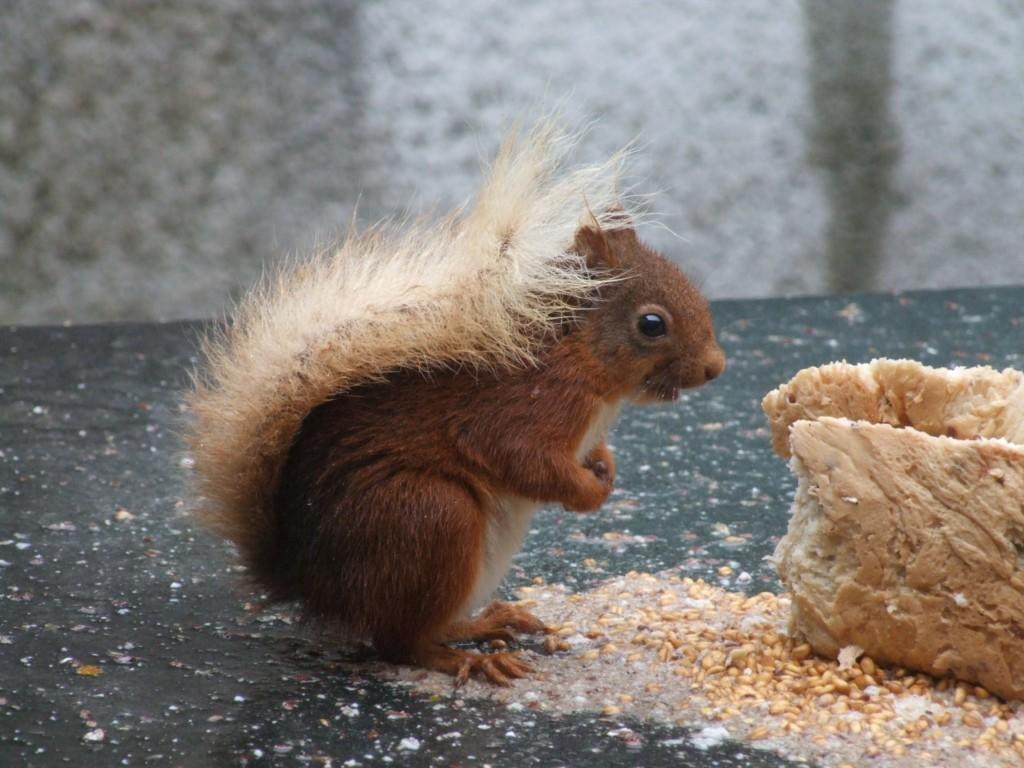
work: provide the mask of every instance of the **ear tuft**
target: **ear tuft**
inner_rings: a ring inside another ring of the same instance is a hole
[[[613,252],[607,237],[598,224],[593,225],[587,224],[580,227],[576,232],[574,248],[585,259],[587,266],[590,270],[602,270],[613,269],[619,267],[619,261]]]
[[[615,231],[628,231],[633,232],[635,229],[635,222],[633,216],[618,202],[608,208],[603,219],[605,226]]]

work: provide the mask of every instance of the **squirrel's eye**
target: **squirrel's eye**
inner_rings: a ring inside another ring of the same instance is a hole
[[[649,313],[642,316],[638,321],[638,329],[644,335],[652,338],[662,336],[666,334],[666,325],[664,319],[658,314]]]

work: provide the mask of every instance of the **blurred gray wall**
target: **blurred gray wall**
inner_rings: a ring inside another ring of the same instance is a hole
[[[661,216],[643,234],[686,266],[715,297],[1024,282],[1024,6],[1016,1],[971,3],[954,0],[732,0],[655,0],[628,5],[608,0],[509,3],[496,0],[180,0],[0,0],[0,322],[46,322],[212,315],[259,275],[264,264],[343,233],[356,208],[363,222],[403,210],[442,210],[473,195],[481,159],[492,151],[510,118],[558,103],[571,122],[595,121],[579,151],[580,160],[597,160],[638,135],[642,141],[631,178]]]

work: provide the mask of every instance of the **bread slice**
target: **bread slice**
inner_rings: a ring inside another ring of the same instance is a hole
[[[774,554],[780,578],[794,597],[790,629],[806,638],[819,654],[835,656],[842,647],[856,644],[876,660],[978,683],[1004,698],[1024,698],[1024,373],[986,368],[932,369],[911,361],[877,360],[868,365],[835,364],[804,370],[765,397],[762,405],[772,424],[775,451],[787,457],[799,483],[788,530]]]
[[[964,439],[984,437],[1002,438],[1024,445],[1024,374],[1014,369],[998,371],[989,367],[937,369],[909,360],[875,359],[871,363],[855,365],[842,362],[801,370],[787,383],[766,394],[762,406],[771,423],[774,450],[781,456],[789,457],[789,426],[798,420],[832,416],[915,429],[931,435],[943,435]]]

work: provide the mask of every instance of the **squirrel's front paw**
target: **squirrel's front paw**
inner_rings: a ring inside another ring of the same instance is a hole
[[[602,443],[590,451],[583,463],[580,492],[577,498],[564,505],[568,510],[582,512],[594,511],[600,507],[613,489],[615,476],[615,460],[606,444]]]
[[[607,445],[602,442],[591,450],[583,462],[583,466],[588,469],[600,480],[607,485],[609,493],[614,485],[616,466],[614,457]]]

